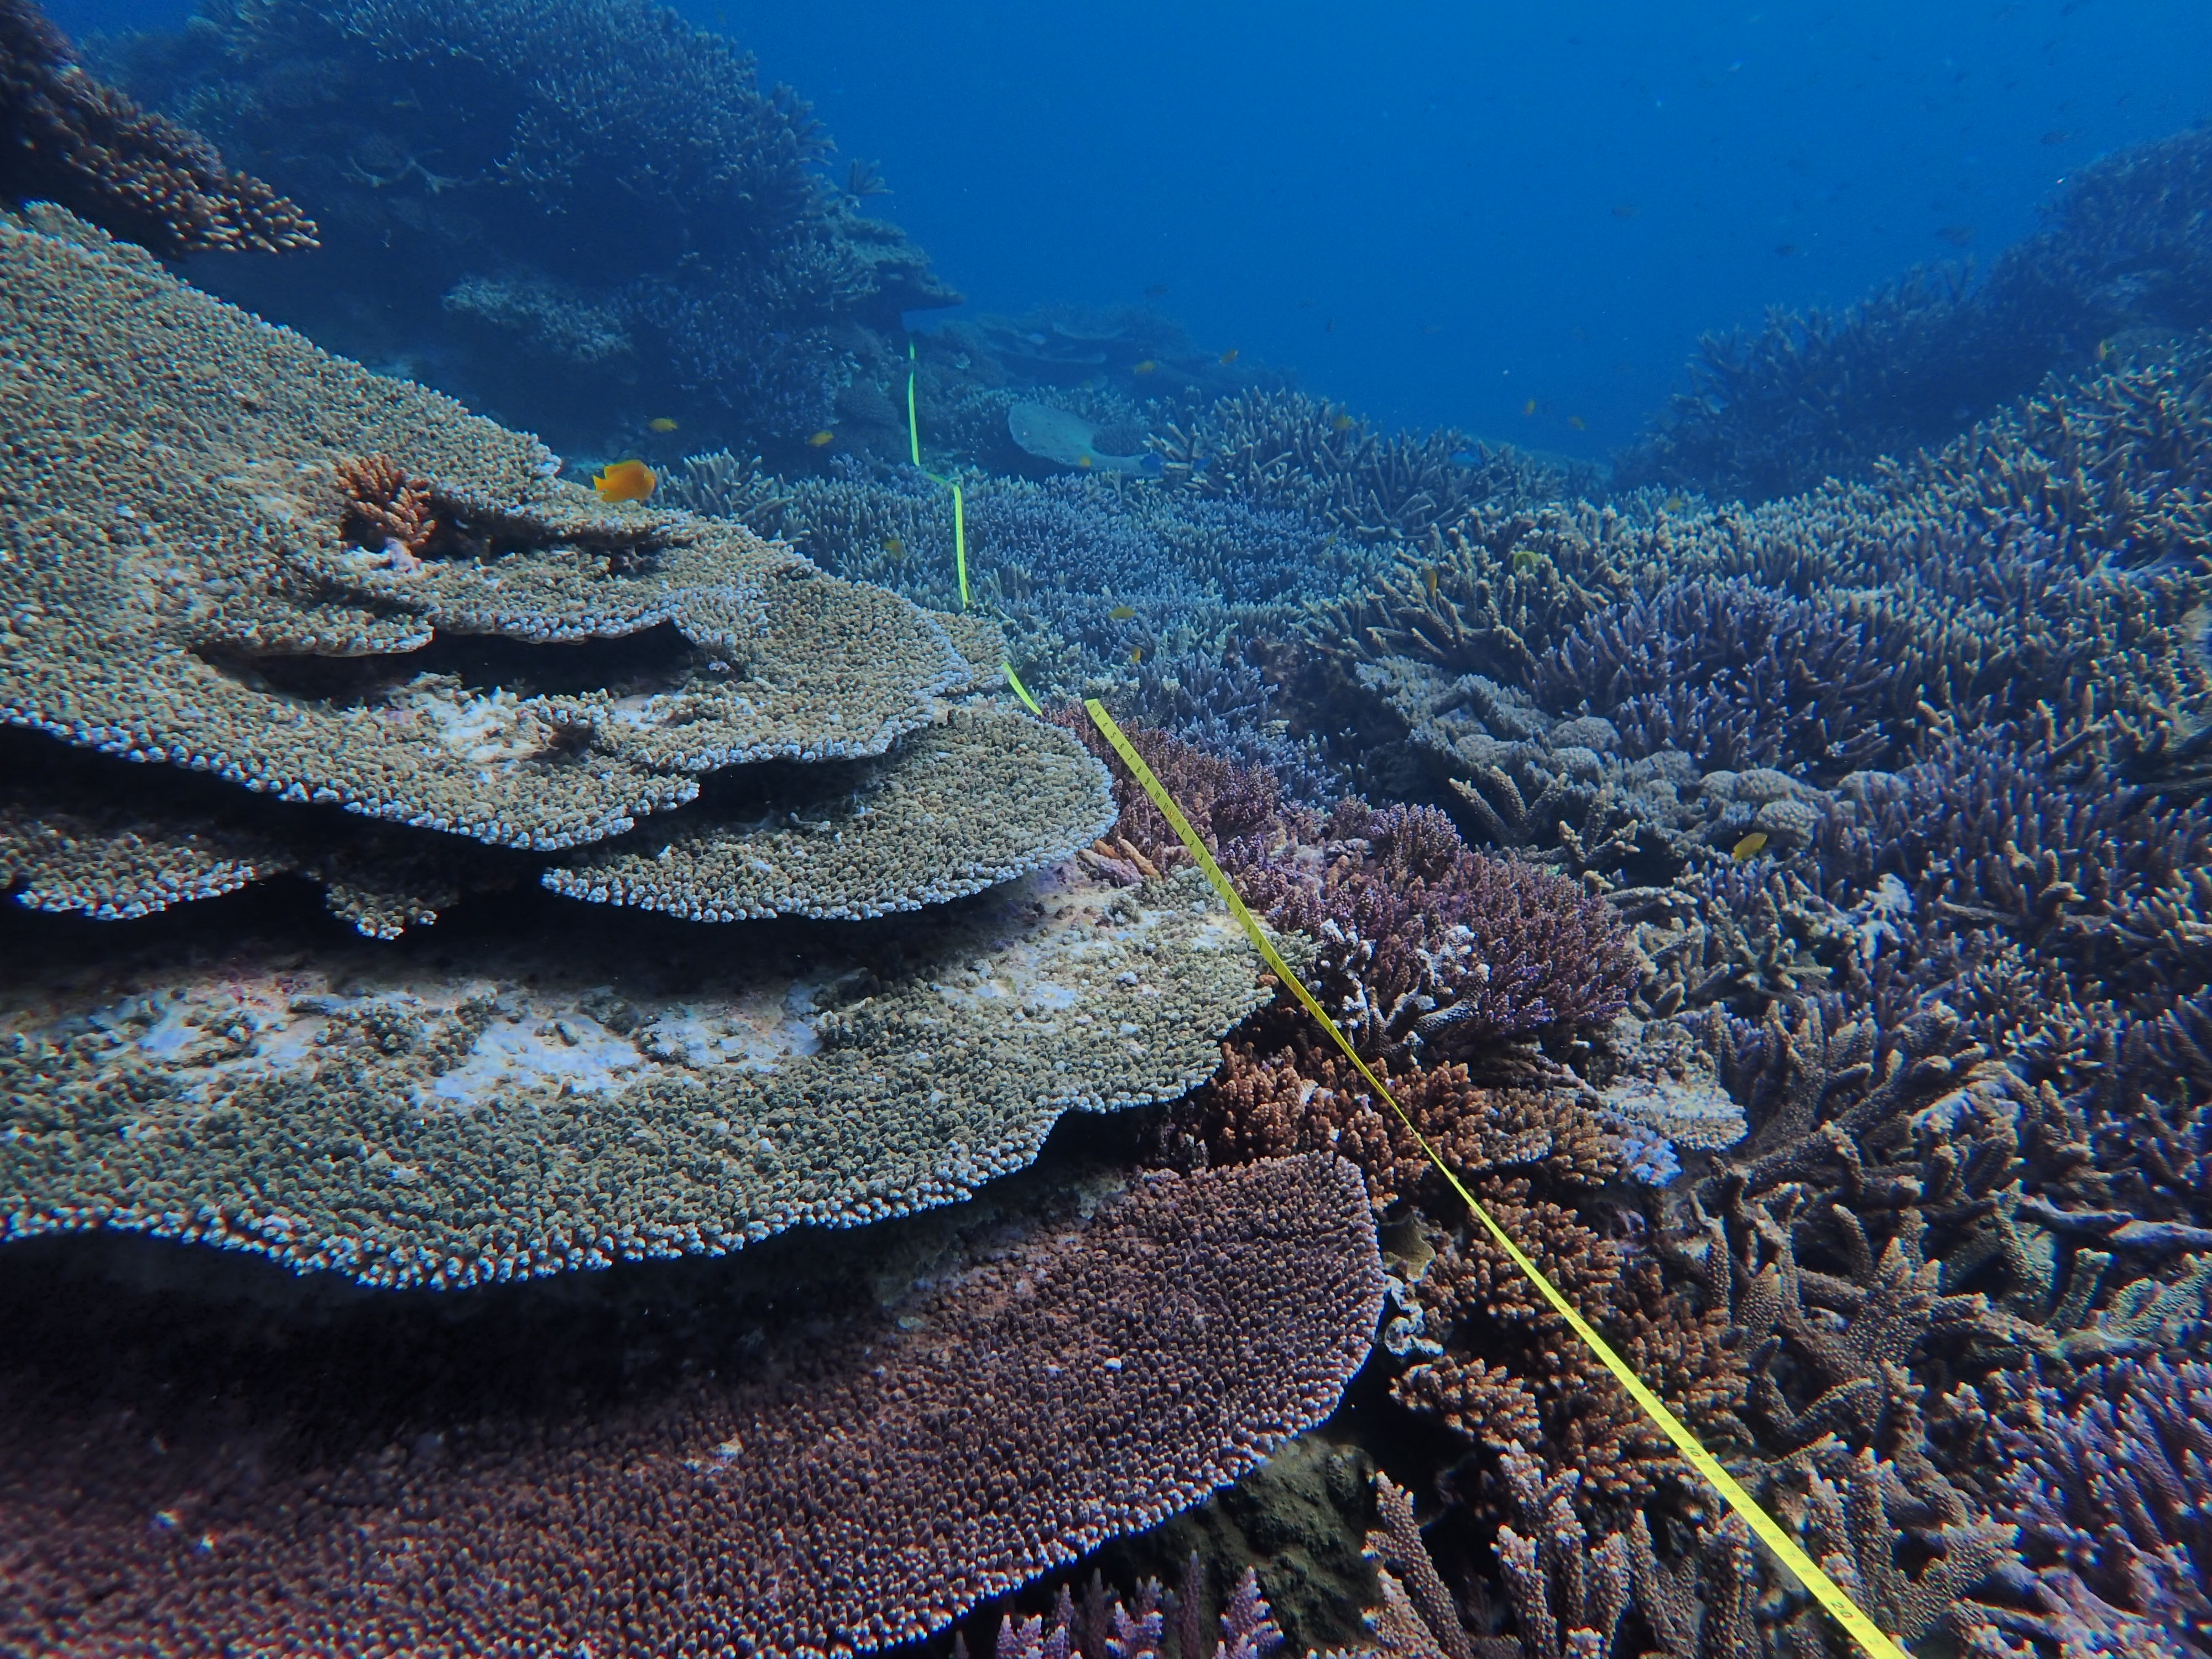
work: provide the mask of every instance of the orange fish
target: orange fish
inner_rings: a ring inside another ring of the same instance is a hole
[[[1522,406],[1522,412],[1524,416],[1532,416],[1537,412],[1538,400],[1533,397],[1527,399]]]
[[[644,501],[652,495],[659,482],[655,472],[641,460],[629,459],[610,464],[592,478],[592,486],[603,501],[610,503],[623,501]]]
[[[1220,354],[1218,361],[1223,365],[1231,364],[1238,358],[1239,351],[1237,348],[1231,347]]]
[[[817,431],[809,436],[805,441],[809,447],[819,448],[834,442],[836,434],[831,429],[823,428]]]
[[[1148,375],[1157,371],[1158,365],[1155,360],[1148,359],[1137,362],[1133,368],[1133,373],[1139,375]]]

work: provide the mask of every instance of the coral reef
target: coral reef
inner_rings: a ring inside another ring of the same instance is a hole
[[[2020,1529],[2024,1552],[2039,1573],[2039,1607],[2005,1620],[2015,1631],[2076,1650],[2131,1649],[2170,1659],[2191,1659],[2212,1650],[2212,1594],[2208,1594],[2207,1504],[2212,1498],[2212,1437],[2207,1437],[2206,1411],[2212,1404],[2212,1370],[2198,1361],[2148,1360],[2092,1367],[2063,1389],[1999,1379],[1987,1388],[2002,1413],[1994,1427],[2002,1467],[1995,1482],[2000,1512]]]
[[[830,146],[803,102],[785,88],[762,88],[750,57],[647,0],[581,0],[554,9],[501,0],[439,6],[416,0],[242,5],[210,0],[185,33],[111,42],[112,70],[148,103],[186,117],[316,210],[332,258],[285,286],[210,274],[222,291],[368,362],[420,355],[445,387],[568,441],[607,444],[617,409],[634,430],[673,406],[695,435],[801,453],[807,434],[836,422],[838,394],[852,380],[890,379],[902,311],[957,301],[895,227],[866,215],[817,168]],[[579,234],[614,210],[620,234]]]
[[[2000,254],[1978,283],[1963,268],[1915,271],[1841,313],[1772,311],[1757,332],[1706,337],[1690,368],[1693,383],[1615,466],[1616,484],[1663,483],[1757,500],[1806,489],[1828,477],[1866,476],[1878,459],[1944,443],[1967,422],[2033,390],[2045,375],[2212,324],[2212,246],[2204,231],[2212,134],[2202,128],[2102,158],[2074,172],[2045,208],[2040,228]]]
[[[1221,399],[1185,427],[1170,425],[1157,446],[1170,486],[1304,512],[1347,538],[1365,542],[1413,542],[1456,520],[1478,502],[1511,507],[1562,496],[1588,487],[1594,480],[1588,470],[1541,461],[1508,449],[1492,450],[1453,429],[1421,436],[1380,434],[1340,407],[1291,391],[1255,391]]]
[[[222,1641],[318,1650],[434,1645],[477,1653],[708,1650],[817,1656],[876,1648],[938,1630],[978,1601],[1200,1498],[1329,1412],[1366,1352],[1382,1283],[1366,1206],[1351,1167],[1322,1156],[1186,1176],[1063,1170],[842,1251],[819,1243],[696,1269],[682,1286],[612,1275],[566,1299],[514,1295],[445,1316],[407,1298],[219,1297],[74,1271],[75,1297],[46,1297],[52,1271],[21,1257],[0,1265],[12,1339],[1,1368],[2,1639],[48,1652],[194,1651]],[[1227,1608],[1228,1655],[1263,1659],[1271,1623],[1249,1582]]]
[[[1231,855],[1229,863],[1247,900],[1275,926],[1304,932],[1318,945],[1316,992],[1358,1046],[1402,1060],[1415,1055],[1447,1060],[1522,1034],[1608,1019],[1625,1006],[1628,969],[1620,932],[1607,906],[1556,876],[1517,861],[1472,853],[1447,815],[1436,808],[1400,805],[1378,811],[1355,799],[1335,809],[1319,846],[1289,854]]]
[[[11,511],[0,707],[14,726],[0,855],[27,905],[119,921],[292,872],[322,883],[330,908],[379,939],[436,917],[469,892],[543,889],[701,921],[925,913],[922,931],[795,944],[788,962],[731,946],[685,947],[673,972],[651,927],[599,930],[586,945],[542,908],[458,960],[349,952],[294,920],[283,968],[238,933],[176,934],[111,961],[85,944],[13,982],[5,1231],[116,1227],[225,1243],[380,1284],[465,1285],[639,1256],[725,1250],[805,1220],[856,1222],[952,1199],[1030,1158],[1061,1113],[1173,1097],[1212,1069],[1213,1042],[1255,1000],[1252,959],[1224,917],[1049,871],[1111,823],[1105,773],[1064,734],[972,695],[999,647],[988,627],[945,624],[890,593],[838,580],[732,526],[602,506],[549,477],[543,450],[416,387],[376,379],[95,246],[0,228],[10,317],[52,343],[46,367],[0,381],[0,402],[51,439],[0,478]],[[163,447],[122,439],[124,408],[163,410]],[[123,1111],[141,1153],[107,1156]],[[197,954],[223,935],[235,952],[216,968]],[[918,1107],[905,1131],[884,1115],[892,1101]]]
[[[174,122],[140,109],[119,91],[89,77],[77,66],[67,42],[31,0],[7,0],[0,7],[0,202],[15,207],[32,199],[47,199],[167,258],[215,251],[290,252],[317,246],[317,227],[298,207],[257,179],[228,169],[205,139]]]

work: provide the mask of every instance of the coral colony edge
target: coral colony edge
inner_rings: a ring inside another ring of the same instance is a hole
[[[70,46],[27,0],[0,9],[0,1653],[845,1657],[900,1645],[984,1658],[1816,1659],[1849,1646],[1474,1224],[1419,1139],[1875,1623],[1923,1659],[2212,1658],[2212,131],[2193,131],[2081,167],[1986,272],[1920,271],[1853,306],[1707,342],[1686,392],[1611,467],[1374,424],[1141,308],[964,318],[908,340],[902,317],[957,300],[788,89],[647,0],[207,0],[190,32]],[[1100,697],[1411,1126],[1290,998],[1080,704]],[[619,186],[653,234],[582,243],[562,230]]]

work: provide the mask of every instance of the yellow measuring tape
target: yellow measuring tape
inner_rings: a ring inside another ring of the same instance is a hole
[[[964,501],[960,486],[950,478],[931,472],[922,464],[919,439],[915,398],[915,347],[909,338],[909,373],[907,391],[912,464],[927,477],[951,489],[953,501],[957,585],[961,605],[964,611],[970,605],[964,538]]]
[[[1158,807],[1253,941],[1271,969],[1317,1020],[1378,1097],[1389,1102],[1424,1152],[1496,1243],[1674,1445],[1808,1592],[1841,1626],[1870,1659],[1911,1659],[1904,1648],[1882,1632],[1725,1469],[1546,1276],[1449,1169],[1389,1090],[1363,1060],[1328,1012],[1285,962],[1175,802],[1100,702],[1092,698],[1085,706],[1091,718]]]
[[[1030,712],[1041,720],[1044,718],[1044,712],[1024,684],[1010,664],[1002,665],[1006,678],[1019,699]]]

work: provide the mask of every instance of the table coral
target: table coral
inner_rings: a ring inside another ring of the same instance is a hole
[[[614,1274],[571,1297],[518,1292],[446,1313],[447,1303],[132,1288],[80,1268],[65,1300],[27,1258],[0,1270],[13,1340],[0,1369],[0,1485],[6,1492],[0,1639],[55,1651],[148,1656],[242,1641],[325,1651],[434,1646],[487,1655],[592,1650],[827,1656],[870,1650],[939,1630],[978,1601],[1199,1499],[1328,1413],[1366,1353],[1382,1281],[1365,1201],[1351,1167],[1322,1156],[1187,1176],[1041,1178],[842,1251],[827,1240],[657,1279]]]
[[[1048,877],[869,933],[697,937],[695,924],[641,916],[579,932],[544,906],[489,933],[398,955],[367,942],[338,947],[302,921],[247,933],[206,929],[106,949],[81,939],[31,947],[4,994],[12,1040],[0,1169],[0,1235],[115,1228],[241,1249],[374,1284],[457,1286],[603,1266],[616,1259],[729,1252],[804,1221],[851,1225],[954,1200],[1030,1158],[1061,1115],[1174,1098],[1214,1069],[1218,1036],[1261,999],[1254,958],[1239,933],[1186,878],[1139,903],[1113,888]]]

